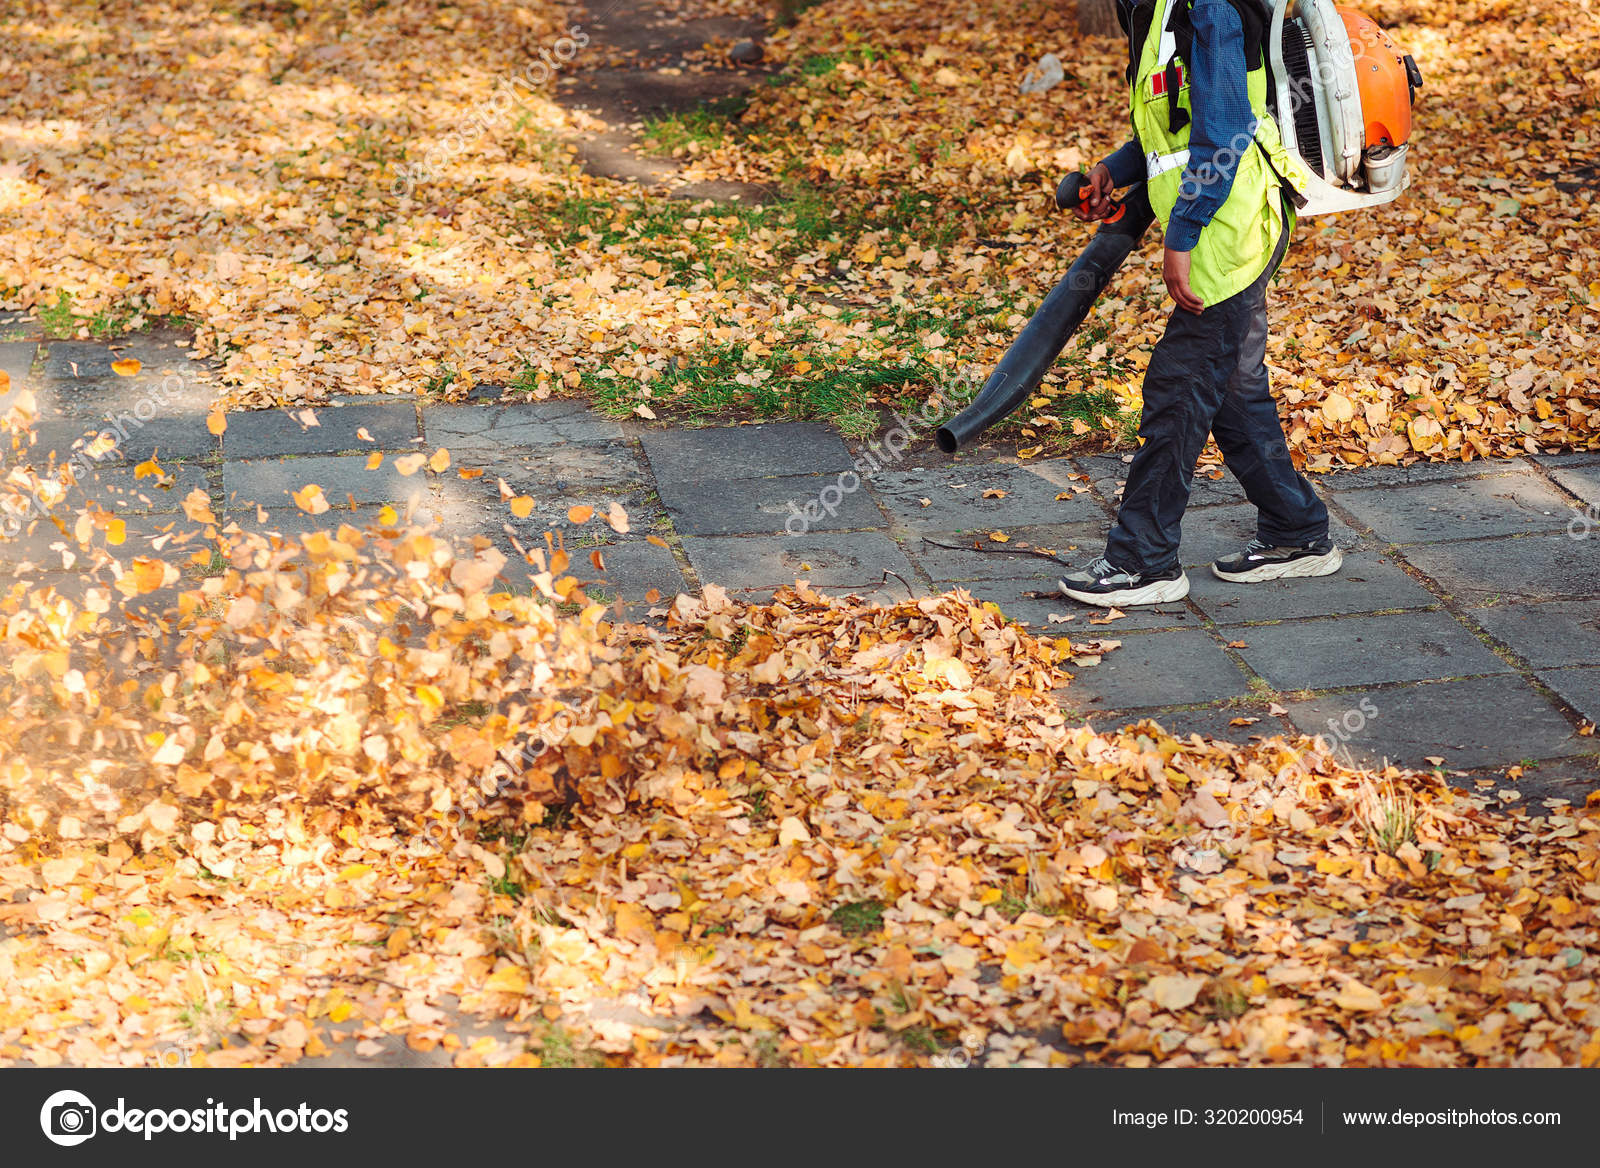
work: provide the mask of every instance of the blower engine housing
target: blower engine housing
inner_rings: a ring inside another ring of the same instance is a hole
[[[1392,201],[1410,184],[1406,168],[1412,106],[1423,79],[1413,59],[1401,51],[1375,21],[1354,9],[1337,7],[1332,0],[1277,0],[1273,7],[1268,43],[1272,83],[1268,93],[1285,147],[1302,161],[1312,177],[1301,215],[1341,212]]]

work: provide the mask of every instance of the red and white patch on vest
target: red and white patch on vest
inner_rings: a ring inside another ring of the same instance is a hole
[[[1167,92],[1166,72],[1162,70],[1152,74],[1150,78],[1152,97],[1164,96]],[[1173,65],[1177,81],[1177,87],[1180,91],[1186,82],[1184,72],[1181,62]]]

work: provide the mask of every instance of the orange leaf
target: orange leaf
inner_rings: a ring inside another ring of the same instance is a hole
[[[514,516],[520,519],[525,519],[530,515],[535,501],[529,496],[518,496],[510,501],[510,509]]]
[[[451,456],[446,448],[437,449],[429,460],[429,466],[436,473],[443,473],[451,464]]]
[[[568,520],[575,524],[584,524],[593,516],[594,510],[591,506],[583,505],[578,505],[569,509],[567,516]]]
[[[207,429],[214,436],[222,436],[227,428],[226,414],[221,410],[216,408],[207,417]]]
[[[132,358],[123,358],[112,362],[111,368],[118,376],[131,377],[140,372],[142,365],[138,359]]]

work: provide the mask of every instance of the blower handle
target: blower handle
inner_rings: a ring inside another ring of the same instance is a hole
[[[1060,210],[1067,210],[1075,207],[1087,211],[1089,192],[1087,176],[1080,172],[1074,172],[1067,175],[1058,186],[1055,195],[1055,205]],[[1115,223],[1124,215],[1126,208],[1122,201],[1113,197],[1111,201],[1114,210],[1099,222]]]

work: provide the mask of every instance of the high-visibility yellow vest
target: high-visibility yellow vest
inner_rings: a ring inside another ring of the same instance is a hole
[[[1277,125],[1267,107],[1267,71],[1263,61],[1247,74],[1248,99],[1257,123],[1254,140],[1222,145],[1223,152],[1238,150],[1235,178],[1227,199],[1201,233],[1191,259],[1190,287],[1207,305],[1220,302],[1254,284],[1270,260],[1281,230],[1293,229],[1294,211],[1280,195],[1283,181],[1297,190],[1305,188],[1304,171],[1282,146]],[[1171,5],[1190,0],[1155,0],[1155,10],[1132,78],[1130,98],[1133,126],[1145,155],[1148,196],[1164,233],[1179,196],[1188,155],[1190,117],[1180,117],[1182,125],[1173,130],[1166,85],[1176,77],[1179,82],[1178,108],[1189,115],[1190,101],[1187,70],[1168,71],[1177,54],[1177,40],[1167,28]]]

